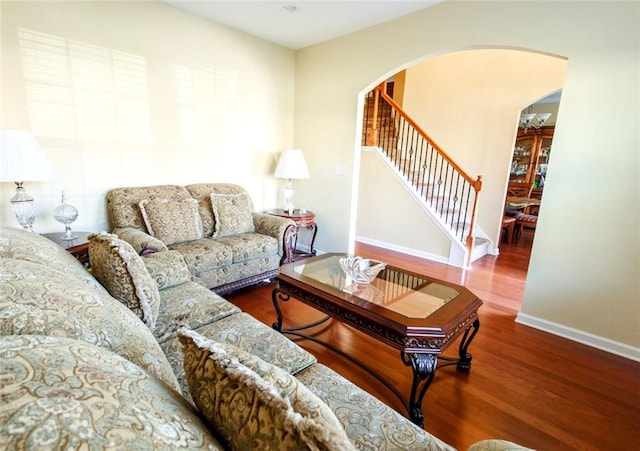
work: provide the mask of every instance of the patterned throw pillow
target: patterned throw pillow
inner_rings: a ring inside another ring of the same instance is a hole
[[[140,201],[139,206],[147,229],[149,234],[159,239],[167,245],[169,245],[200,239],[204,237],[202,222],[198,210],[198,202],[194,199],[186,199],[177,201],[168,199],[153,199]]]
[[[107,233],[89,234],[89,254],[92,273],[96,278],[109,292],[111,296],[119,300],[137,315],[151,330],[155,329],[160,303],[160,297],[156,282],[151,277],[142,259],[126,241],[119,239],[116,235]]]
[[[190,393],[197,407],[232,449],[251,449],[274,450],[286,449],[355,450],[334,414],[322,401],[287,372],[228,344],[214,342],[193,331],[181,329],[178,333],[184,352],[184,367]]]
[[[108,294],[106,288],[96,289],[93,284],[78,278],[63,276],[53,265],[36,263],[23,260],[0,258],[0,336],[15,335],[41,335],[74,338],[108,349],[143,368],[146,372],[164,381],[176,390],[180,389],[171,366],[152,333],[128,307]],[[4,399],[2,392],[7,372],[0,356],[0,399]],[[0,442],[0,449],[4,449]]]
[[[75,449],[96,450],[223,450],[223,446],[209,430],[193,406],[159,380],[148,374],[135,364],[109,351],[79,340],[57,337],[25,335],[0,337],[0,367],[3,373],[0,391],[0,449],[13,450]]]
[[[221,237],[245,233],[255,232],[253,219],[252,204],[250,197],[245,194],[219,194],[213,193],[210,195],[215,222],[213,237]]]

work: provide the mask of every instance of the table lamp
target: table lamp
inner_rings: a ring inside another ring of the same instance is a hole
[[[310,176],[302,150],[298,149],[288,149],[281,153],[274,175],[277,178],[281,178],[288,179],[288,183],[284,190],[285,204],[285,210],[292,214],[294,209],[294,199],[295,191],[293,187],[292,179],[302,179],[309,178]]]
[[[34,199],[28,195],[23,187],[24,181],[40,181],[54,178],[55,174],[49,161],[33,135],[29,132],[20,130],[1,130],[0,135],[0,182],[14,182],[16,186],[16,193],[10,200],[12,209],[20,225],[26,230],[33,231],[33,224],[35,220]]]

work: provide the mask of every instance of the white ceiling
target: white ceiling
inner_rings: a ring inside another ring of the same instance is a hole
[[[337,1],[289,0],[275,1],[271,0],[255,1],[236,0],[232,1],[204,0],[161,0],[180,9],[215,21],[285,47],[296,50],[379,24],[433,5],[444,0],[376,1]]]

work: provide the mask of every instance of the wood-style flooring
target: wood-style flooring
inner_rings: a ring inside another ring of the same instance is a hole
[[[356,254],[385,261],[389,264],[467,286],[485,302],[480,311],[481,324],[479,332],[470,348],[473,359],[470,374],[457,372],[454,366],[440,368],[424,399],[425,429],[456,448],[465,449],[474,442],[488,438],[500,438],[540,450],[640,450],[640,363],[588,347],[514,322],[521,303],[533,236],[525,232],[517,244],[501,244],[501,256],[485,256],[473,264],[473,268],[467,271],[363,244],[356,244]],[[398,352],[345,325],[332,321],[318,336],[364,361],[386,377],[404,394],[410,391],[411,370],[402,364]],[[351,380],[401,413],[406,414],[403,405],[386,387],[348,360],[325,348],[305,340],[296,340],[300,345],[317,356],[318,360]],[[226,297],[269,326],[275,318],[271,296],[273,284],[239,291]],[[297,301],[284,304],[285,325],[300,325],[322,316],[317,311]],[[445,355],[455,355],[456,342]]]

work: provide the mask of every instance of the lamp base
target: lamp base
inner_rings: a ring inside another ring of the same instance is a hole
[[[284,210],[291,215],[295,207],[294,202],[293,204],[294,199],[295,191],[292,184],[292,180],[289,178],[288,185],[284,188],[285,206]]]
[[[23,182],[16,182],[16,193],[10,200],[11,206],[14,213],[19,224],[26,230],[33,232],[33,225],[35,221],[34,200],[30,195],[28,195],[22,185]]]

